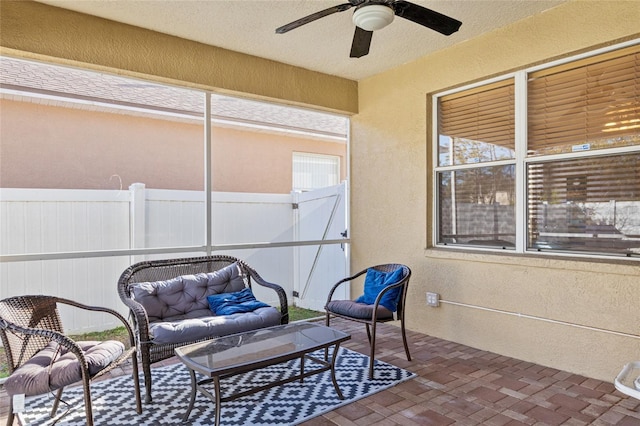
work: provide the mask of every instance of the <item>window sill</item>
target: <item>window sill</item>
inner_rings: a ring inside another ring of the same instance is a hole
[[[582,271],[601,273],[612,273],[628,275],[638,275],[640,271],[640,258],[598,258],[565,254],[536,252],[518,253],[511,250],[489,249],[453,248],[437,246],[426,248],[424,254],[426,258],[436,260],[446,260],[524,266],[536,268],[546,268],[566,270],[571,269]]]

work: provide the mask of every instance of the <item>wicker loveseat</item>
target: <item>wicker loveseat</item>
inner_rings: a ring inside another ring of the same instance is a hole
[[[140,355],[145,380],[146,402],[151,402],[151,364],[173,356],[175,348],[215,337],[288,323],[288,307],[286,293],[281,286],[266,281],[252,268],[244,262],[234,257],[223,255],[213,255],[202,257],[138,262],[125,270],[118,281],[118,292],[123,303],[129,307],[137,345]],[[249,291],[256,284],[271,289],[276,292],[280,304],[279,309],[269,306],[259,307],[251,311],[217,316],[210,308],[208,297],[216,298],[223,294],[232,296]]]

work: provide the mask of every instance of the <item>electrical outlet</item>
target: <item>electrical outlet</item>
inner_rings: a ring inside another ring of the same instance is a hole
[[[427,305],[433,307],[438,307],[440,303],[440,297],[438,293],[426,292]]]

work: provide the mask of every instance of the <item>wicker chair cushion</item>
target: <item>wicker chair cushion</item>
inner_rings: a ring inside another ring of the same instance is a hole
[[[359,303],[349,300],[335,300],[329,302],[326,307],[327,310],[337,314],[359,319],[367,319],[371,320],[373,314],[374,306],[369,304]],[[377,312],[377,320],[383,320],[393,318],[393,313],[379,304]]]
[[[4,385],[8,395],[23,394],[27,396],[43,394],[77,382],[83,378],[77,357],[71,352],[56,343],[52,342],[17,369],[8,377]],[[76,342],[83,351],[88,364],[90,376],[93,376],[106,367],[123,354],[125,348],[123,344],[117,341],[107,341],[101,342],[87,341],[85,342]]]
[[[207,307],[206,312],[194,311],[184,315],[168,318],[164,321],[151,322],[149,328],[155,344],[163,344],[167,343],[174,344],[188,342],[208,338],[253,330],[281,324],[281,315],[278,309],[271,307],[263,307],[250,312],[219,316],[215,316]]]
[[[369,268],[366,274],[364,286],[364,294],[355,300],[359,303],[374,304],[377,297],[382,290],[388,286],[399,282],[403,277],[403,269],[399,268],[391,272],[387,272],[379,271],[374,268]],[[389,290],[383,295],[379,303],[381,305],[394,313],[397,309],[398,302],[401,294],[402,287],[397,287]]]
[[[218,315],[230,315],[236,313],[250,312],[262,307],[268,307],[269,305],[257,300],[253,294],[252,289],[248,287],[239,292],[211,295],[207,297],[207,298],[211,311]]]
[[[208,306],[207,296],[213,294],[237,292],[245,288],[244,278],[237,263],[233,263],[217,271],[210,273],[201,273],[193,275],[185,275],[162,281],[135,283],[131,285],[131,292],[135,300],[144,306],[150,322],[161,321],[195,311],[202,310],[207,310],[207,316],[211,315]]]

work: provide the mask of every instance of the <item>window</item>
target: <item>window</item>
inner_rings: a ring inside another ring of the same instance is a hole
[[[515,247],[515,171],[513,159],[515,155],[514,116],[514,85],[513,78],[483,87],[441,97],[439,101],[438,132],[438,165],[437,178],[439,189],[438,217],[439,221],[438,243],[488,246]]]
[[[640,258],[640,45],[635,40],[624,47],[523,71],[434,97],[437,144],[434,169],[437,200],[435,244],[440,245],[542,252],[566,253],[595,256],[612,255]]]
[[[638,231],[640,226],[640,153],[630,154],[528,163],[527,172],[529,193],[528,202],[529,233],[528,238],[528,248],[562,250],[599,253],[626,254],[639,254],[640,240]]]
[[[340,182],[340,157],[331,155],[325,155],[297,152],[293,152],[293,174],[292,178],[293,190],[305,191],[315,189],[336,185]]]

